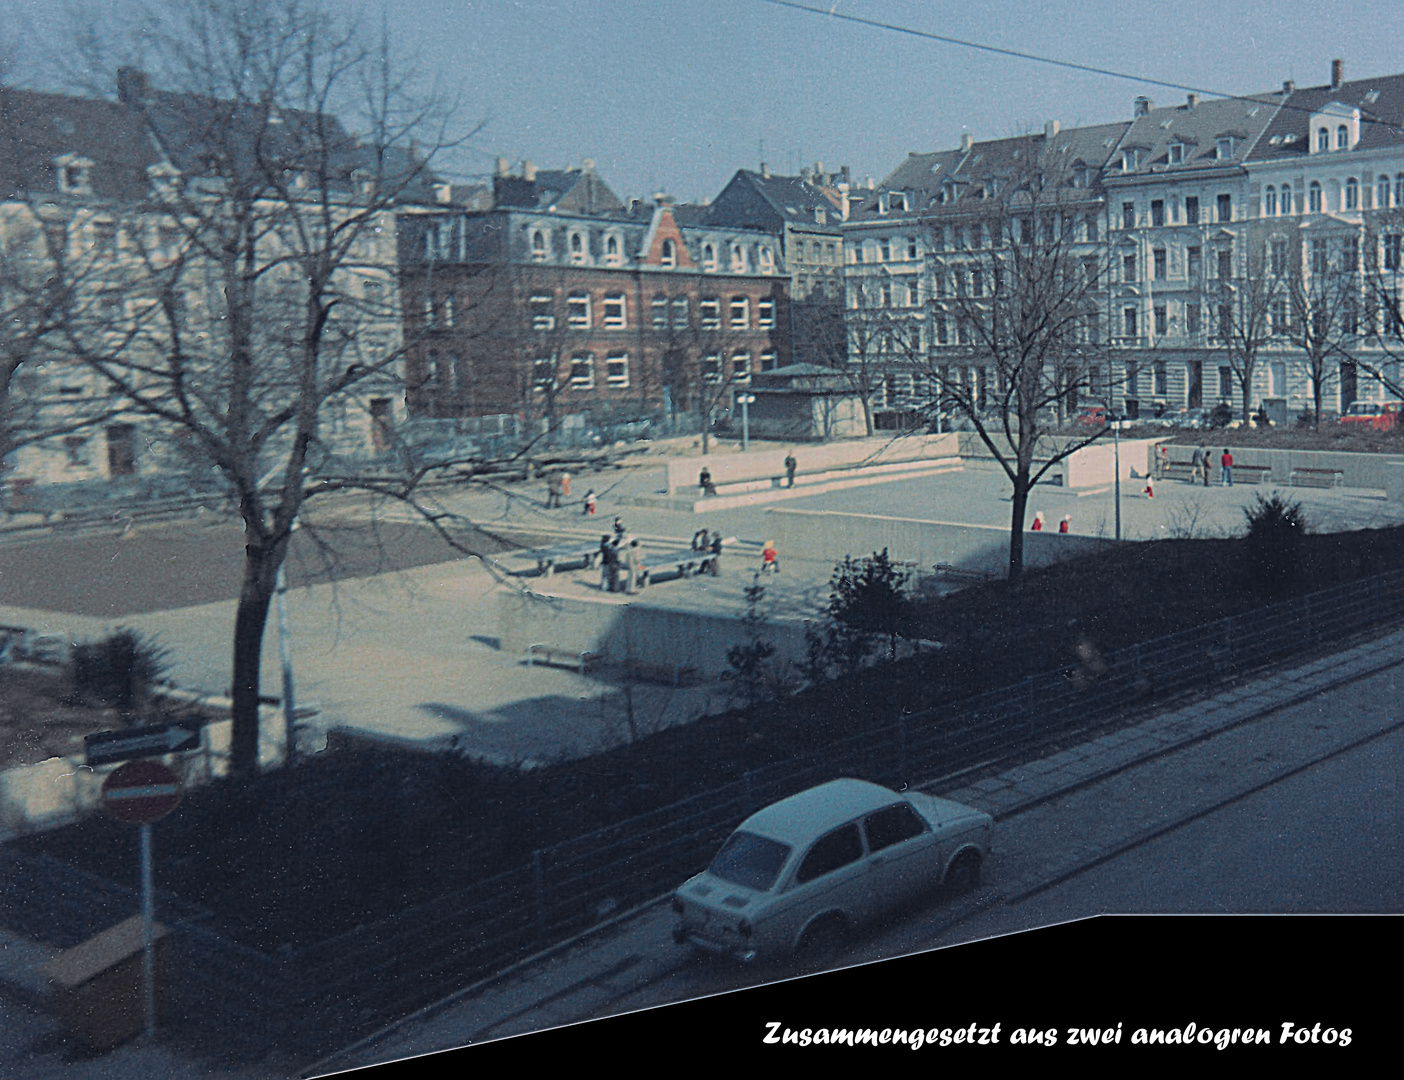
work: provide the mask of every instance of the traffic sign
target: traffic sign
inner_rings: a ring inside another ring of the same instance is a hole
[[[172,770],[159,762],[147,761],[132,761],[122,765],[107,777],[101,789],[102,806],[109,814],[121,821],[145,825],[161,819],[171,812],[182,799],[182,785],[180,779]]]
[[[93,766],[196,749],[200,746],[200,720],[190,720],[181,722],[94,733],[85,738],[87,765]]]

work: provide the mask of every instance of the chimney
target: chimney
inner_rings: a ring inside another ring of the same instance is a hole
[[[847,185],[851,183],[849,166],[843,165],[840,170],[840,174],[843,184]]]
[[[522,169],[522,178],[529,182],[534,182],[537,174],[537,169],[535,165],[532,161],[524,161]]]
[[[760,173],[763,178],[769,178],[771,174],[767,164],[763,160],[760,164]]]
[[[1333,59],[1331,63],[1331,88],[1336,89],[1340,87],[1344,80],[1344,63],[1343,59]]]
[[[1188,109],[1193,110],[1199,102],[1199,94],[1192,92],[1187,94],[1186,102]]]
[[[1282,87],[1282,91],[1284,95],[1289,95],[1295,92],[1296,87],[1294,80],[1284,80]]]
[[[1044,135],[1046,140],[1052,141],[1060,132],[1060,122],[1055,119],[1046,121]]]
[[[497,157],[495,165],[495,175],[498,177],[505,177],[509,175],[509,163],[507,158],[503,157]]]
[[[824,171],[822,161],[816,161],[813,167],[813,171],[815,178],[815,182],[822,185],[824,181]]]
[[[586,158],[582,160],[583,171],[588,174],[593,174],[595,171],[595,163],[594,159]]]
[[[969,153],[973,145],[973,136],[968,132],[963,132],[960,138],[959,148],[962,153]]]
[[[1152,105],[1152,101],[1147,97],[1141,96],[1134,99],[1133,106],[1133,119],[1148,115]]]
[[[122,104],[139,107],[149,90],[149,79],[145,72],[133,67],[120,67],[117,73],[117,91],[119,100]]]
[[[866,188],[870,191],[875,190],[875,182],[871,176],[866,178]]]

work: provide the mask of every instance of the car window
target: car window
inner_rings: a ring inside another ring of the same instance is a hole
[[[790,846],[771,839],[744,832],[735,832],[727,841],[708,869],[711,874],[726,881],[764,892],[771,888],[791,851]]]
[[[864,822],[869,850],[874,852],[917,836],[927,831],[927,827],[915,810],[907,803],[903,802],[868,815]]]
[[[805,857],[796,875],[797,882],[805,883],[858,860],[864,854],[857,824],[853,823],[834,830],[820,838]]]

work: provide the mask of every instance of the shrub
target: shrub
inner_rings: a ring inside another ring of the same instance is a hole
[[[81,699],[119,710],[129,722],[135,719],[152,687],[169,669],[169,651],[150,637],[132,629],[119,627],[115,633],[97,642],[79,644],[73,649],[71,674],[74,692]]]
[[[1283,591],[1293,584],[1302,552],[1301,540],[1307,530],[1307,522],[1300,503],[1289,500],[1275,491],[1269,498],[1258,493],[1255,504],[1244,509],[1247,528],[1243,541],[1245,576],[1270,591]]]

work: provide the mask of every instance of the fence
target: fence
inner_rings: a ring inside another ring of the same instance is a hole
[[[732,783],[532,853],[524,866],[316,945],[272,956],[226,941],[206,926],[207,916],[172,897],[161,897],[159,917],[179,930],[175,1026],[220,1033],[233,1044],[268,1043],[305,1053],[325,1052],[631,907],[657,897],[703,867],[727,834],[750,813],[780,798],[839,776],[858,776],[891,786],[928,784],[1015,763],[1047,743],[1099,727],[1118,709],[1161,693],[1190,690],[1404,616],[1404,570],[1287,601],[1111,653],[1093,667],[1047,672],[967,700],[902,719],[749,773]],[[60,863],[0,851],[0,918],[22,933],[76,940],[136,911],[135,895]]]

